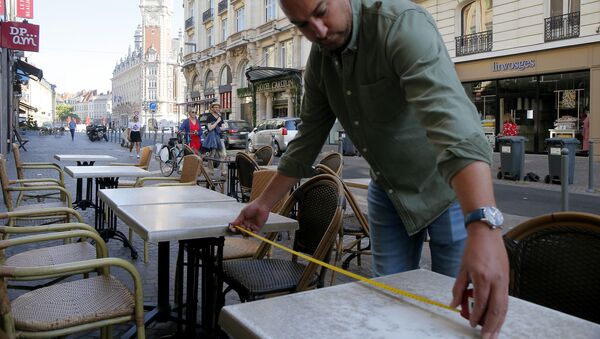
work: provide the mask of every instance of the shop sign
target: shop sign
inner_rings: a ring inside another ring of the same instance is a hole
[[[39,52],[39,26],[27,23],[15,22],[0,22],[0,29],[1,33],[0,46],[2,47],[16,50],[36,52]]]
[[[33,0],[17,0],[16,16],[22,18],[34,19],[33,18]]]
[[[494,62],[492,66],[492,72],[518,71],[522,71],[529,68],[535,68],[537,62],[533,59],[525,60],[505,62],[499,63],[501,62]]]
[[[269,82],[261,83],[257,85],[256,86],[256,91],[258,92],[271,91],[275,91],[281,89],[293,88],[293,80],[289,79],[285,79],[283,80],[277,80]]]

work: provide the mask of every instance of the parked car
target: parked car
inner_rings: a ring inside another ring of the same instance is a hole
[[[288,144],[295,136],[301,120],[296,117],[284,117],[282,118],[278,118],[268,119],[260,122],[248,136],[248,150],[252,152],[261,147],[267,145],[273,145],[275,155],[280,156],[287,148]]]
[[[235,147],[240,147],[245,148],[249,133],[252,129],[250,124],[246,121],[242,120],[225,120],[223,126],[222,131],[225,147],[228,149]]]

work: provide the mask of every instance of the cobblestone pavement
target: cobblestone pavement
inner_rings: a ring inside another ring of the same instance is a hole
[[[137,159],[129,157],[129,150],[112,141],[108,142],[102,141],[90,142],[84,133],[76,133],[75,141],[71,141],[67,133],[62,137],[48,136],[39,136],[29,131],[25,136],[31,141],[26,145],[28,152],[20,151],[24,162],[58,162],[52,158],[54,154],[107,154],[116,157],[118,162],[127,162],[136,163]],[[143,280],[144,298],[147,303],[152,304],[156,302],[157,292],[157,248],[156,244],[149,243],[149,260],[147,264],[143,263],[141,252],[143,245],[140,237],[134,237],[134,245],[140,252],[140,260],[131,260],[129,250],[123,247],[121,243],[114,240],[108,242],[110,255],[131,261],[139,271]],[[572,192],[592,194],[598,193],[586,193],[587,179],[587,158],[577,157],[575,183],[572,188]],[[547,171],[547,155],[526,155],[526,172],[532,171],[543,177]],[[157,338],[173,332],[174,326],[173,322],[151,324],[147,329],[147,338]],[[348,270],[366,276],[371,277],[371,258],[367,256],[363,258],[361,266],[357,266],[355,259],[351,264]],[[520,182],[516,183],[495,180],[497,183],[526,186],[553,190],[560,189],[560,185],[547,185],[542,183]],[[48,170],[34,170],[26,173],[29,178],[55,177],[56,173]],[[430,257],[427,242],[424,247],[421,263],[422,268],[430,269]],[[171,243],[171,282],[174,282],[174,274],[177,246]],[[525,218],[506,214],[508,229],[522,222]],[[112,273],[131,287],[131,282],[126,272],[115,268]],[[366,204],[366,190],[353,190],[360,205],[364,208]],[[8,154],[9,178],[17,178],[12,154]],[[75,180],[66,176],[65,184],[74,197],[75,189]],[[88,223],[93,224],[93,208],[85,211],[80,211]],[[240,303],[235,293],[229,293],[226,300],[226,304]],[[362,159],[355,157],[345,157],[345,166],[351,166]],[[150,170],[160,176],[157,160],[151,160]],[[348,211],[343,222],[356,223],[356,219]],[[339,284],[351,281],[350,278],[338,275],[335,284]],[[128,328],[128,326],[117,326],[114,333],[118,335]],[[99,332],[83,334],[78,337],[99,337]],[[119,221],[118,228],[127,235],[127,226]],[[496,152],[494,156],[494,165],[496,169],[499,165],[499,156]],[[155,145],[154,140],[145,139],[143,145]],[[274,257],[287,257],[287,255],[276,250]],[[336,150],[336,146],[325,146],[323,150]],[[284,236],[282,241],[284,245],[290,245],[290,241]],[[10,291],[11,298],[15,297],[19,292]],[[600,175],[596,174],[596,182],[600,182]],[[162,138],[158,137],[156,142],[160,143]],[[170,135],[165,135],[166,141]],[[363,176],[369,176],[366,171]],[[1,209],[5,210],[4,204]],[[15,252],[11,250],[8,254]]]

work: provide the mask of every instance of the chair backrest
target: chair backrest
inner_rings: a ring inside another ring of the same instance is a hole
[[[4,202],[6,207],[8,211],[13,211],[13,204],[12,197],[9,190],[8,191],[9,185],[9,181],[6,162],[6,158],[2,155],[0,155],[0,184],[2,187],[2,193]]]
[[[190,154],[192,155],[186,155],[183,159],[182,172],[181,170],[180,182],[183,183],[196,182],[197,178],[200,173],[200,168],[202,165],[202,160],[196,155]]]
[[[151,158],[152,152],[153,154],[152,148],[151,146],[147,146],[143,148],[142,147],[142,152],[141,157],[139,162],[136,166],[146,170],[148,170]]]
[[[341,174],[343,166],[343,158],[341,154],[336,152],[332,152],[324,157],[324,158],[318,163],[326,166],[329,168],[339,176],[341,176]]]
[[[273,156],[273,148],[269,145],[265,145],[267,146],[260,147],[254,154],[257,163],[261,166],[268,166],[272,164]]]
[[[528,220],[507,233],[504,238],[510,261],[510,295],[594,322],[600,323],[600,313],[597,308],[600,303],[600,238],[600,215],[575,212],[558,212]]]
[[[236,153],[236,159],[235,159],[238,177],[239,183],[241,188],[248,191],[251,190],[252,184],[253,173],[258,170],[259,170],[259,166],[253,158],[247,154],[243,152]]]
[[[295,233],[293,246],[294,250],[305,253],[321,261],[329,261],[332,248],[337,234],[341,225],[343,213],[342,207],[343,201],[343,189],[339,178],[325,173],[311,178],[294,191],[290,197],[284,204],[280,211],[282,215],[290,216],[294,206],[297,206],[296,217],[300,227]],[[314,280],[318,265],[310,262],[306,267],[295,290],[302,291],[309,287]]]
[[[202,162],[201,162],[199,166],[199,175],[197,176],[200,176],[205,179],[203,180],[205,181],[208,188],[214,190],[216,190],[216,183],[212,179]]]
[[[13,143],[14,144],[11,144],[12,151],[15,162],[16,169],[17,173],[17,178],[19,179],[23,179],[25,178],[21,160],[19,147],[18,145]]]

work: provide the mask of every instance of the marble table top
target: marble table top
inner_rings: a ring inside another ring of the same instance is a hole
[[[132,165],[133,166],[65,166],[65,172],[73,178],[93,178],[116,177],[143,177],[151,175],[148,171]]]
[[[224,307],[219,317],[220,326],[232,338],[422,338],[480,338],[480,328],[471,328],[466,320],[457,313],[394,294],[360,282],[354,282],[310,291]],[[600,338],[600,325],[522,300],[510,297],[507,318],[500,334],[500,338]],[[454,279],[426,270],[416,270],[375,279],[387,284],[445,304],[450,302]]]
[[[234,220],[245,205],[234,201],[211,201],[204,202],[173,204],[136,205],[120,206],[113,212],[138,234],[142,239],[152,242],[172,241],[232,235],[228,230],[228,225],[230,221]],[[297,221],[271,212],[262,232],[288,231],[295,231],[298,227]]]
[[[107,155],[101,155],[81,154],[55,154],[54,157],[56,160],[63,161],[88,161],[86,162],[93,161],[114,161],[118,159],[114,157]]]
[[[110,189],[101,189],[97,195],[112,209],[122,206],[132,205],[169,204],[216,201],[237,201],[234,198],[206,188],[198,186],[165,186],[159,187],[148,186],[146,187]]]

